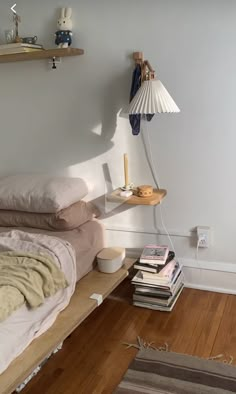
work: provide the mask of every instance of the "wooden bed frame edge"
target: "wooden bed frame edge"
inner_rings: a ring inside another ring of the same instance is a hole
[[[125,263],[121,269],[112,274],[104,274],[95,269],[89,273],[77,283],[75,291],[68,306],[60,313],[55,322],[46,332],[34,340],[32,342],[21,355],[16,358],[10,365],[0,376],[0,382],[1,394],[11,394],[49,354],[73,332],[79,325],[98,305],[96,300],[89,298],[94,292],[102,295],[103,300],[127,277],[129,270],[136,259],[126,258]]]

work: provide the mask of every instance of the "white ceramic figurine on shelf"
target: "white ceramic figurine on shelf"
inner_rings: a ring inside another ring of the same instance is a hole
[[[61,8],[61,12],[60,17],[57,22],[57,25],[58,29],[55,34],[56,39],[55,40],[55,44],[60,48],[66,48],[71,45],[72,41],[72,22],[71,18],[72,14],[72,9],[70,8]]]

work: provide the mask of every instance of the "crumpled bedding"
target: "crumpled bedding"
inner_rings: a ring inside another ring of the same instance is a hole
[[[29,308],[35,308],[44,303],[46,297],[54,295],[59,289],[63,289],[68,285],[64,274],[51,258],[46,255],[37,255],[21,252],[6,252],[4,253],[0,253],[0,322],[4,320],[25,302]]]
[[[28,254],[47,256],[54,261],[56,266],[63,272],[68,283],[67,287],[59,290],[53,295],[46,298],[43,304],[36,308],[30,310],[25,303],[20,307],[0,324],[0,374],[4,371],[15,358],[24,351],[27,346],[31,343],[33,339],[39,336],[52,326],[58,315],[68,304],[75,289],[76,279],[76,263],[75,252],[70,243],[55,237],[42,234],[32,234],[17,230],[13,230],[8,232],[0,234],[0,253],[7,252],[19,253],[19,251]]]

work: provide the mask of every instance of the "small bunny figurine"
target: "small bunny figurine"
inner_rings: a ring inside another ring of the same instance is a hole
[[[72,9],[70,8],[61,8],[61,13],[60,17],[57,22],[57,25],[58,29],[55,34],[55,43],[58,47],[62,48],[66,48],[71,45],[72,41],[72,22],[71,18],[72,14]]]

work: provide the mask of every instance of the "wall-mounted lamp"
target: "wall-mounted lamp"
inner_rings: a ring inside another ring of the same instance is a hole
[[[136,66],[133,75],[130,97],[130,102],[128,112],[133,135],[138,135],[140,131],[141,118],[150,121],[155,113],[178,113],[180,110],[166,89],[161,82],[161,81],[155,78],[155,72],[148,61],[143,59],[143,52],[134,52],[133,56]],[[148,161],[157,188],[159,188],[159,184],[156,173],[154,164],[152,159],[151,148],[151,144],[149,140],[149,133],[144,133],[147,136],[148,148],[143,134],[143,140]],[[149,151],[150,155],[147,155]]]
[[[132,99],[130,103],[128,111],[130,115],[152,115],[158,113],[176,113],[180,112],[180,110],[160,80],[155,78],[155,72],[148,61],[146,60],[143,61],[143,56],[142,52],[134,52],[133,55],[136,65],[140,65],[141,71],[141,85]]]

